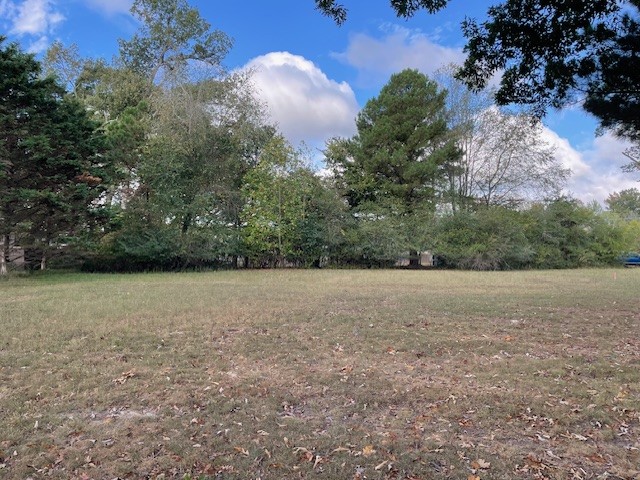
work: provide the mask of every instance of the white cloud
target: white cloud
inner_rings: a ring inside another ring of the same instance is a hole
[[[568,139],[561,137],[554,131],[547,127],[543,127],[542,134],[543,140],[553,146],[556,150],[556,157],[564,168],[570,169],[572,173],[572,177],[588,177],[592,172],[591,167],[586,163],[581,154],[570,143]]]
[[[4,28],[12,35],[28,38],[27,52],[38,53],[45,51],[49,44],[49,37],[65,19],[64,15],[57,9],[54,0],[25,0],[21,2],[9,0],[0,0],[0,28]]]
[[[65,18],[60,12],[56,11],[52,0],[26,0],[19,4],[14,4],[13,8],[5,5],[5,9],[12,14],[12,26],[9,33],[20,35],[25,35],[42,36],[53,31],[57,25],[61,23]]]
[[[46,50],[49,46],[49,38],[46,36],[42,36],[36,40],[29,45],[26,52],[37,54]]]
[[[345,81],[340,83],[328,78],[315,64],[303,57],[286,52],[274,52],[252,59],[245,67],[254,71],[253,78],[260,99],[267,104],[272,120],[277,123],[283,134],[294,144],[304,140],[311,144],[320,143],[333,136],[352,136],[355,132],[355,118],[359,109],[353,90]]]
[[[393,25],[383,27],[383,38],[377,38],[361,33],[351,36],[346,52],[332,54],[335,58],[359,70],[360,77],[359,81],[365,84],[374,84],[387,79],[390,74],[395,73],[407,68],[417,69],[426,74],[431,75],[442,66],[453,63],[462,64],[466,57],[461,48],[448,47],[439,44],[430,36],[420,31],[410,30],[403,27]]]
[[[133,0],[85,0],[90,7],[95,9],[110,16],[118,14],[128,14],[132,5]]]
[[[628,142],[618,139],[609,133],[595,138],[591,143],[579,149],[574,148],[567,139],[560,136],[549,128],[545,128],[543,136],[546,140],[557,148],[556,155],[565,167],[573,170],[566,189],[570,194],[586,203],[594,201],[604,204],[604,201],[611,193],[630,188],[638,188],[638,175],[624,172],[620,168],[629,161],[622,153],[629,146]]]

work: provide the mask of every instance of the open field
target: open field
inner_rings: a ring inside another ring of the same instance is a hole
[[[74,478],[78,479],[181,478],[270,479],[295,478],[360,479],[510,479],[515,478],[640,479],[640,269],[486,273],[435,271],[250,271],[191,274],[77,275],[14,278],[0,283],[0,478]]]

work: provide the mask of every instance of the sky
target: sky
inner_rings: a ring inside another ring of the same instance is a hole
[[[409,20],[397,19],[387,0],[342,0],[349,10],[347,22],[340,27],[316,10],[313,0],[188,0],[214,28],[223,31],[233,38],[235,44],[223,64],[230,70],[253,68],[254,84],[282,133],[295,145],[303,142],[317,152],[321,151],[327,139],[338,136],[347,137],[355,134],[355,117],[367,100],[377,95],[392,74],[407,68],[415,68],[430,76],[444,65],[463,62],[465,57],[460,23],[466,16],[483,20],[490,0],[452,0],[444,10],[432,15],[422,11]],[[0,0],[0,31],[29,51],[41,55],[53,41],[78,45],[81,56],[110,59],[117,53],[118,39],[129,39],[140,27],[129,12],[132,0]],[[563,165],[573,172],[565,192],[587,203],[595,200],[602,203],[610,193],[629,188],[638,188],[640,175],[621,172],[626,144],[608,134],[596,135],[597,121],[575,106],[549,114],[544,120],[544,139],[556,147],[556,154]]]

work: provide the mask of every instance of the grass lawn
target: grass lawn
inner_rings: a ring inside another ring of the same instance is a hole
[[[333,479],[640,479],[640,269],[486,273],[437,271],[251,271],[178,274],[116,275],[75,275],[16,277],[0,282],[0,478],[112,479],[116,478]]]

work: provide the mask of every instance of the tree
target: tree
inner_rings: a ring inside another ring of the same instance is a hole
[[[415,70],[405,70],[392,76],[376,98],[369,100],[358,116],[356,122],[358,134],[350,139],[335,139],[329,142],[326,154],[327,160],[344,192],[350,206],[365,218],[373,210],[378,217],[393,215],[405,218],[405,231],[408,239],[417,237],[408,233],[418,225],[410,217],[435,210],[437,198],[442,195],[444,174],[455,165],[460,157],[460,152],[447,127],[445,105],[446,91],[439,90],[437,84]],[[380,212],[381,206],[386,214]]]
[[[566,2],[558,0],[511,0],[489,9],[490,20],[480,24],[470,19],[463,24],[463,31],[468,40],[466,50],[469,55],[460,76],[473,86],[483,86],[494,73],[504,70],[497,99],[500,104],[516,103],[531,106],[536,115],[543,115],[548,108],[560,108],[570,103],[584,100],[583,108],[598,117],[603,128],[611,129],[621,136],[634,137],[640,132],[640,121],[635,114],[640,103],[640,60],[637,55],[640,50],[638,23],[631,15],[637,16],[639,2],[635,0],[625,1],[600,0],[588,2]]]
[[[472,19],[464,20],[462,28],[467,40],[465,50],[469,55],[458,76],[474,88],[483,88],[496,73],[502,73],[501,82],[495,98],[501,106],[512,103],[530,106],[537,116],[542,116],[550,108],[560,108],[568,104],[584,101],[583,107],[599,119],[603,128],[612,130],[620,136],[636,139],[640,136],[640,118],[637,113],[640,102],[640,25],[638,21],[640,0],[593,0],[588,2],[579,0],[505,0],[488,9],[488,20],[481,23]],[[420,8],[432,13],[447,6],[449,0],[391,0],[391,4],[399,16],[410,17]],[[316,0],[317,9],[341,23],[346,20],[346,9],[334,0]]]
[[[75,43],[67,47],[59,41],[54,41],[52,45],[48,48],[42,61],[43,71],[47,76],[55,76],[56,78],[67,91],[75,93],[76,83],[82,72],[85,66],[86,61],[80,57],[78,46]]]
[[[628,219],[635,219],[640,220],[640,191],[636,188],[632,188],[610,194],[605,202],[610,211],[618,214],[622,217]]]
[[[131,8],[132,14],[142,22],[141,32],[128,41],[120,40],[120,55],[126,66],[144,76],[151,83],[156,82],[161,72],[174,74],[180,72],[190,62],[198,62],[219,68],[233,41],[223,32],[218,30],[210,31],[210,26],[200,15],[197,9],[190,7],[185,0],[135,0]]]
[[[319,266],[322,257],[328,254],[329,243],[328,232],[331,231],[332,207],[331,197],[320,181],[306,165],[301,152],[296,150],[281,135],[275,135],[262,152],[257,165],[245,175],[243,192],[247,201],[242,211],[242,218],[244,222],[244,239],[253,265],[276,267],[288,264],[299,266]]]
[[[155,230],[160,225],[177,233],[177,250],[173,253],[177,265],[185,266],[204,265],[214,263],[225,257],[239,255],[239,216],[242,178],[251,165],[256,150],[260,150],[273,130],[265,122],[261,106],[255,102],[248,89],[246,76],[239,74],[224,79],[182,84],[159,91],[150,99],[151,123],[136,172],[138,180],[130,211],[124,214],[135,216]]]
[[[415,70],[405,70],[392,76],[376,98],[369,100],[358,116],[356,122],[358,134],[350,139],[335,139],[329,142],[327,150],[327,160],[345,190],[345,195],[352,208],[367,203],[392,203],[402,209],[403,213],[409,213],[422,208],[433,209],[441,185],[444,169],[459,159],[460,153],[447,127],[445,112],[446,91],[439,90],[437,84]]]
[[[630,161],[627,165],[623,166],[623,170],[629,172],[640,171],[640,141],[637,141],[636,143],[624,151],[623,153]]]
[[[574,199],[560,198],[551,202],[537,204],[525,212],[524,227],[526,235],[534,250],[532,266],[539,268],[572,268],[615,264],[626,249],[629,243],[624,227],[613,218],[605,216],[598,205],[585,206]]]
[[[479,113],[475,120],[475,127],[472,133],[472,141],[468,141],[464,170],[468,170],[467,181],[468,192],[472,198],[486,206],[518,206],[525,202],[537,201],[558,196],[570,172],[562,167],[555,155],[555,149],[543,139],[541,124],[527,115],[504,114],[495,107]]]
[[[408,18],[412,16],[420,9],[425,9],[432,14],[446,6],[449,0],[390,0],[390,4],[398,16],[404,18]],[[335,0],[315,0],[316,6],[319,11],[333,19],[340,25],[346,21],[347,17],[347,8]]]
[[[570,172],[562,167],[555,155],[555,150],[543,137],[543,128],[538,120],[528,115],[511,113],[497,108],[493,102],[492,91],[471,92],[459,81],[453,77],[454,66],[449,66],[440,74],[438,80],[447,90],[448,118],[449,124],[457,139],[463,155],[457,167],[448,173],[450,189],[448,201],[454,211],[466,208],[474,208],[479,204],[487,206],[520,206],[523,202],[539,201],[558,196]]]
[[[450,215],[446,215],[438,218],[434,235],[434,250],[437,254],[441,266],[449,268],[459,268],[475,270],[501,270],[525,268],[531,264],[535,251],[526,237],[521,212],[501,207],[490,207],[474,211],[463,211]]]
[[[0,37],[0,211],[2,245],[0,273],[6,274],[5,258],[10,234],[24,233],[43,250],[41,267],[45,269],[48,249],[60,236],[73,234],[75,229],[81,228],[93,202],[101,194],[106,178],[105,166],[100,158],[101,139],[96,133],[96,124],[91,121],[85,109],[75,100],[64,95],[64,89],[51,78],[41,78],[41,66],[32,55],[21,52],[15,43],[3,47],[4,39]]]

